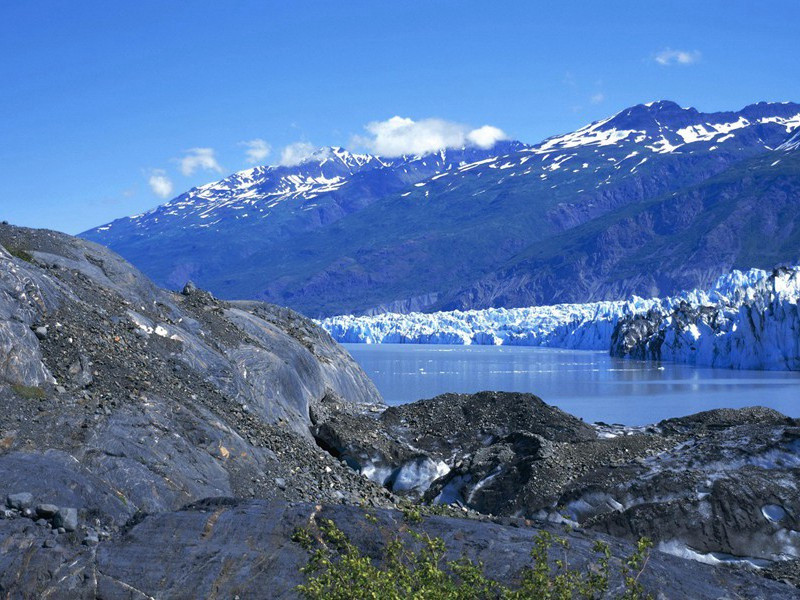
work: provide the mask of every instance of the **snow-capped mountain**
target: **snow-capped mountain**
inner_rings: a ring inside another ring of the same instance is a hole
[[[664,360],[719,367],[783,370],[800,370],[800,267],[778,269],[772,273],[757,269],[734,271],[718,278],[709,289],[697,289],[662,298],[642,298],[634,296],[626,300],[520,308],[360,316],[340,316],[324,319],[318,323],[338,342],[378,344],[385,343],[462,344],[535,346],[609,351],[618,356],[655,360]]]
[[[264,299],[291,306],[314,316],[349,313],[506,307],[621,299],[630,295],[655,296],[706,285],[731,268],[770,267],[781,261],[800,261],[800,246],[794,232],[800,230],[800,158],[795,151],[800,120],[800,104],[760,102],[736,112],[704,113],[663,101],[638,105],[564,135],[555,136],[534,145],[503,141],[491,149],[467,148],[426,155],[388,159],[329,147],[294,167],[256,167],[190,191],[145,214],[118,220],[85,233],[86,238],[111,246],[162,284],[177,287],[189,279],[223,297]]]
[[[659,101],[631,107],[607,119],[593,123],[572,133],[551,138],[536,147],[538,151],[563,150],[588,146],[618,146],[633,143],[655,153],[688,152],[702,150],[718,150],[728,142],[734,148],[746,145],[761,145],[767,149],[774,138],[775,131],[787,133],[800,126],[800,113],[797,105],[790,103],[777,104],[761,103],[748,106],[739,112],[701,113],[693,108],[683,108],[673,102]]]
[[[403,189],[431,176],[447,172],[457,167],[483,161],[493,153],[517,150],[525,146],[517,142],[500,142],[489,151],[475,147],[454,150],[450,149],[422,156],[405,156],[390,159],[366,154],[351,153],[340,147],[321,147],[295,166],[259,166],[234,173],[222,180],[197,187],[145,213],[118,220],[86,233],[101,236],[125,236],[131,228],[149,232],[155,227],[159,229],[172,228],[180,229],[211,228],[225,221],[256,220],[281,217],[285,212],[312,211],[325,223],[347,213],[347,205],[359,206],[356,198],[367,190],[371,197]],[[330,196],[342,197],[346,201],[337,203],[335,212],[323,201]]]
[[[322,194],[338,190],[356,173],[388,166],[377,157],[363,154],[352,154],[341,148],[334,147],[319,149],[296,167],[260,166],[234,173],[225,179],[198,187],[144,214],[131,217],[131,221],[146,227],[149,221],[158,223],[168,220],[185,227],[211,227],[223,218],[248,218],[250,210],[261,216],[268,216],[273,208],[281,202],[298,199],[309,200]]]

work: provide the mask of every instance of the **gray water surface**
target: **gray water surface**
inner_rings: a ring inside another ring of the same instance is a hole
[[[483,390],[532,392],[544,400],[588,421],[641,425],[714,408],[737,408],[754,405],[768,406],[793,417],[800,417],[800,372],[740,371],[699,367],[669,363],[651,363],[613,358],[604,352],[505,346],[459,346],[402,344],[343,344],[374,381],[388,405],[402,404],[446,392],[472,393]]]

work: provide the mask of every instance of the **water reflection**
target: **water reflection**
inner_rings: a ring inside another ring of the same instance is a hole
[[[701,368],[678,364],[632,361],[609,357],[605,352],[501,346],[371,345],[345,344],[347,348],[376,384],[388,404],[399,404],[449,391],[466,393],[487,390],[525,391],[535,393],[545,400],[587,420],[616,422],[634,425],[654,422],[664,418],[720,407],[734,408],[756,404],[769,406],[795,417],[800,416],[800,373],[770,372]]]

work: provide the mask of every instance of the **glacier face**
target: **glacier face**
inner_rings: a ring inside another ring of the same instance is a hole
[[[611,339],[611,353],[618,356],[671,361],[725,368],[779,370],[800,370],[800,268],[779,268],[772,273],[748,284],[734,287],[731,292],[714,303],[689,304],[682,303],[666,311],[652,311],[637,315],[630,315],[620,320]]]
[[[627,300],[520,308],[421,313],[331,317],[318,322],[339,342],[379,344],[384,343],[470,344],[537,346],[610,351],[615,355],[646,359],[667,360],[719,367],[799,370],[800,363],[800,267],[778,269],[772,273],[762,270],[734,271],[720,277],[710,289],[686,291],[671,297],[645,299],[634,296]]]

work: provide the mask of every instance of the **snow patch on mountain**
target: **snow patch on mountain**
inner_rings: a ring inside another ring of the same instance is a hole
[[[800,131],[798,131],[793,135],[785,142],[776,149],[778,151],[792,151],[797,150],[800,146]]]

